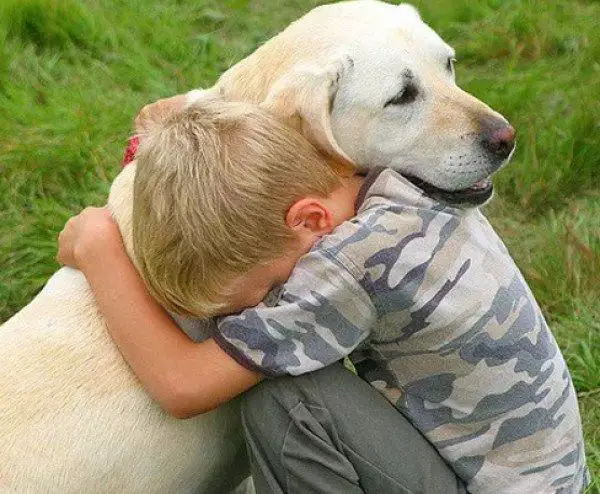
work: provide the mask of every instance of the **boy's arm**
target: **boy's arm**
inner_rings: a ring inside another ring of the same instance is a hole
[[[89,208],[69,222],[59,238],[59,260],[64,263],[79,268],[85,275],[92,288],[100,310],[106,321],[108,330],[123,356],[150,395],[164,408],[175,417],[184,418],[208,411],[238,395],[261,380],[261,375],[242,366],[224,352],[212,339],[199,343],[194,342],[182,332],[169,316],[150,295],[138,273],[124,250],[118,229],[104,208]]]
[[[291,276],[284,286],[277,305],[272,307],[262,305],[244,311],[240,314],[219,318],[215,340],[229,354],[247,368],[268,376],[297,375],[323,368],[347,356],[368,337],[377,318],[377,311],[369,295],[360,282],[363,277],[358,268],[340,254],[333,256],[317,249],[304,256],[297,264]]]

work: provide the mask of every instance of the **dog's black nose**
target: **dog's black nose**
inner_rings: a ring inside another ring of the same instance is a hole
[[[495,119],[482,122],[482,136],[481,143],[487,150],[499,158],[503,160],[509,157],[515,146],[515,129],[504,120]]]

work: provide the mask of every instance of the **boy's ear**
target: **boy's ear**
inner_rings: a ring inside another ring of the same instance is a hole
[[[314,198],[304,198],[297,201],[290,207],[286,216],[286,222],[287,226],[299,234],[324,235],[332,231],[334,226],[332,213],[326,205],[318,199]]]

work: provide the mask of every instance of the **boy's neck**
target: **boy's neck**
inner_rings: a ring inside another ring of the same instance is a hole
[[[326,200],[328,206],[332,214],[333,218],[334,227],[336,227],[345,221],[356,215],[355,206],[356,200],[365,176],[355,175],[347,178],[342,178],[342,186],[332,192]]]

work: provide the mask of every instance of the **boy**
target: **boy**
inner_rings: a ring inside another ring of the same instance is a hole
[[[398,436],[398,414],[375,427],[379,415],[388,417],[392,407],[364,402],[368,431],[409,452],[399,459],[376,450],[369,459],[340,420],[344,411],[327,406],[332,396],[317,396],[332,375],[316,371],[317,387],[290,383],[261,385],[271,397],[270,431],[251,400],[244,418],[259,492],[361,492],[361,488],[375,492],[464,492],[463,482],[471,492],[581,492],[586,481],[582,434],[575,393],[564,361],[529,290],[500,240],[478,210],[465,211],[438,204],[392,170],[375,170],[364,179],[350,178],[342,185],[310,145],[263,112],[244,105],[211,102],[176,115],[148,137],[139,154],[135,191],[134,244],[141,272],[150,290],[165,307],[180,313],[211,317],[257,304],[271,288],[291,276],[270,306],[263,305],[220,320],[214,339],[197,345],[189,341],[151,300],[126,257],[119,252],[118,235],[105,216],[84,216],[67,226],[61,245],[61,259],[82,269],[95,292],[113,338],[142,383],[166,409],[180,416],[203,412],[255,385],[263,375],[305,374],[328,366],[351,354],[361,376],[378,388],[436,448],[462,481],[448,475],[415,436]],[[401,469],[424,450],[428,460],[414,462],[419,474],[416,480],[389,469]],[[349,394],[355,385],[345,377],[333,376]],[[314,181],[325,185],[315,190],[294,188]],[[423,464],[435,465],[435,474],[428,479]],[[96,235],[107,235],[109,247],[100,245]],[[114,267],[98,266],[101,253]],[[121,273],[118,285],[112,273]]]

